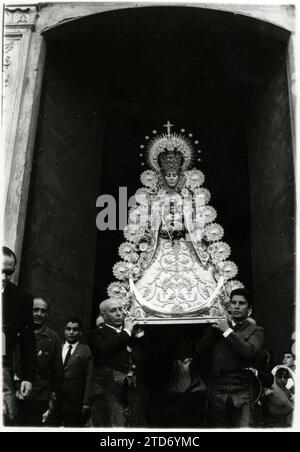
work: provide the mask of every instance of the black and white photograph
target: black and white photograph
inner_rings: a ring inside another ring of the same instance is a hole
[[[1,198],[2,228],[2,408],[1,431],[42,431],[111,432],[125,432],[191,431],[195,434],[209,431],[300,431],[297,421],[296,360],[297,334],[296,289],[297,176],[296,155],[297,42],[297,9],[293,2],[240,2],[105,1],[23,2],[2,3],[2,159]]]

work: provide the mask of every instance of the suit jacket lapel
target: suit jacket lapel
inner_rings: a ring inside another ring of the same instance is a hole
[[[70,368],[76,361],[78,357],[79,357],[81,352],[81,348],[82,348],[80,343],[79,342],[75,350],[70,357],[65,368],[65,370]]]
[[[109,326],[105,324],[103,326],[105,327],[105,331],[109,333],[109,334],[116,335],[121,334],[113,328],[112,328]]]

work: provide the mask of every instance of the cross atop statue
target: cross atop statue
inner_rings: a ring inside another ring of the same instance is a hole
[[[171,127],[175,126],[169,122],[171,121],[168,120],[167,124],[166,124],[163,126],[167,128],[167,135],[169,139],[171,135],[171,133],[170,135],[171,131]]]

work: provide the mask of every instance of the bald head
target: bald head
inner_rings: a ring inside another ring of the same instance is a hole
[[[109,325],[113,326],[117,328],[121,327],[123,324],[124,317],[123,306],[122,301],[114,298],[110,298],[101,302],[99,307],[100,311],[100,314],[103,318],[105,323]]]
[[[113,298],[109,298],[102,301],[99,306],[99,310],[101,315],[105,312],[107,311],[107,310],[112,304],[117,303],[121,303],[122,306],[122,302],[120,300]]]

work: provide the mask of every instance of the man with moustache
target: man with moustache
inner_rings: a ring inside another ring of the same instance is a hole
[[[117,299],[106,299],[100,305],[100,313],[104,321],[102,325],[89,333],[88,338],[88,343],[94,357],[95,379],[94,399],[92,409],[92,421],[94,427],[128,427],[145,426],[145,390],[142,376],[143,360],[143,353],[139,343],[144,332],[134,330],[137,321],[132,317],[125,317],[121,301]]]
[[[57,411],[58,401],[61,391],[64,378],[64,372],[61,353],[61,342],[56,332],[49,328],[46,324],[49,308],[48,302],[41,298],[35,298],[33,305],[33,314],[34,330],[36,345],[36,379],[30,396],[25,400],[20,401],[21,424],[25,426],[38,426],[57,425]]]
[[[4,425],[15,425],[17,420],[17,403],[15,395],[16,391],[13,380],[15,371],[14,364],[14,355],[17,348],[20,358],[20,370],[19,374],[20,382],[19,391],[20,397],[25,399],[30,395],[35,374],[35,342],[33,326],[32,310],[33,298],[27,295],[17,286],[11,282],[12,275],[15,271],[17,260],[13,251],[6,247],[2,247],[2,355],[3,387],[3,409]]]
[[[247,320],[251,313],[250,297],[245,289],[236,289],[231,292],[230,299],[230,305],[231,319],[219,319],[206,331],[196,346],[196,352],[200,361],[208,363],[207,419],[207,426],[216,428],[235,427],[249,427],[252,421],[253,405],[251,385],[251,375],[248,369],[252,367],[255,359],[262,348],[264,339],[264,330],[253,322]]]
[[[80,342],[82,334],[82,324],[80,319],[76,317],[70,317],[66,320],[64,330],[65,342],[62,348],[62,357],[64,368],[64,382],[60,402],[62,423],[66,427],[83,427],[88,420],[90,413],[91,400],[93,388],[93,359],[89,346]]]

